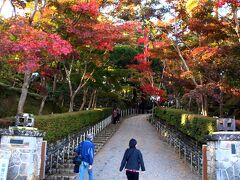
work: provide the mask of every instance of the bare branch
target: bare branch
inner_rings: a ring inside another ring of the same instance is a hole
[[[38,9],[38,6],[39,0],[35,0],[34,3],[34,9],[32,14],[29,18],[29,23],[32,24],[34,17]]]

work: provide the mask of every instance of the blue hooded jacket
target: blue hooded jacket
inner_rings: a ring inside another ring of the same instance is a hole
[[[93,164],[94,154],[94,150],[95,146],[94,143],[87,139],[87,140],[84,141],[80,143],[76,149],[75,148],[75,152],[79,155],[81,155],[82,162],[83,161],[89,163],[89,165],[92,165]]]

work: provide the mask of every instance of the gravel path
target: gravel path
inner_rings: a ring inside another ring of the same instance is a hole
[[[182,162],[178,157],[176,153],[169,147],[167,143],[161,141],[160,137],[154,127],[148,122],[146,120],[147,115],[138,115],[124,120],[121,125],[119,129],[103,148],[96,156],[94,161],[93,168],[95,180],[125,180],[126,178],[125,171],[120,172],[119,169],[122,158],[125,151],[131,138],[135,138],[138,142],[136,147],[142,151],[143,157],[145,165],[146,171],[140,174],[140,180],[199,180],[198,176],[191,172],[189,167]]]

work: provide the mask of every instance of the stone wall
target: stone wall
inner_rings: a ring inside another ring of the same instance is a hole
[[[240,132],[218,132],[214,133],[208,137],[207,149],[208,177],[209,180],[240,180]]]

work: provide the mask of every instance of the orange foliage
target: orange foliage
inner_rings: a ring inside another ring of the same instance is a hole
[[[216,48],[211,48],[207,46],[202,46],[204,47],[198,47],[193,49],[192,52],[192,56],[196,58],[199,58],[200,60],[207,61],[211,59],[212,57],[216,56],[218,52],[218,48],[214,47]]]

